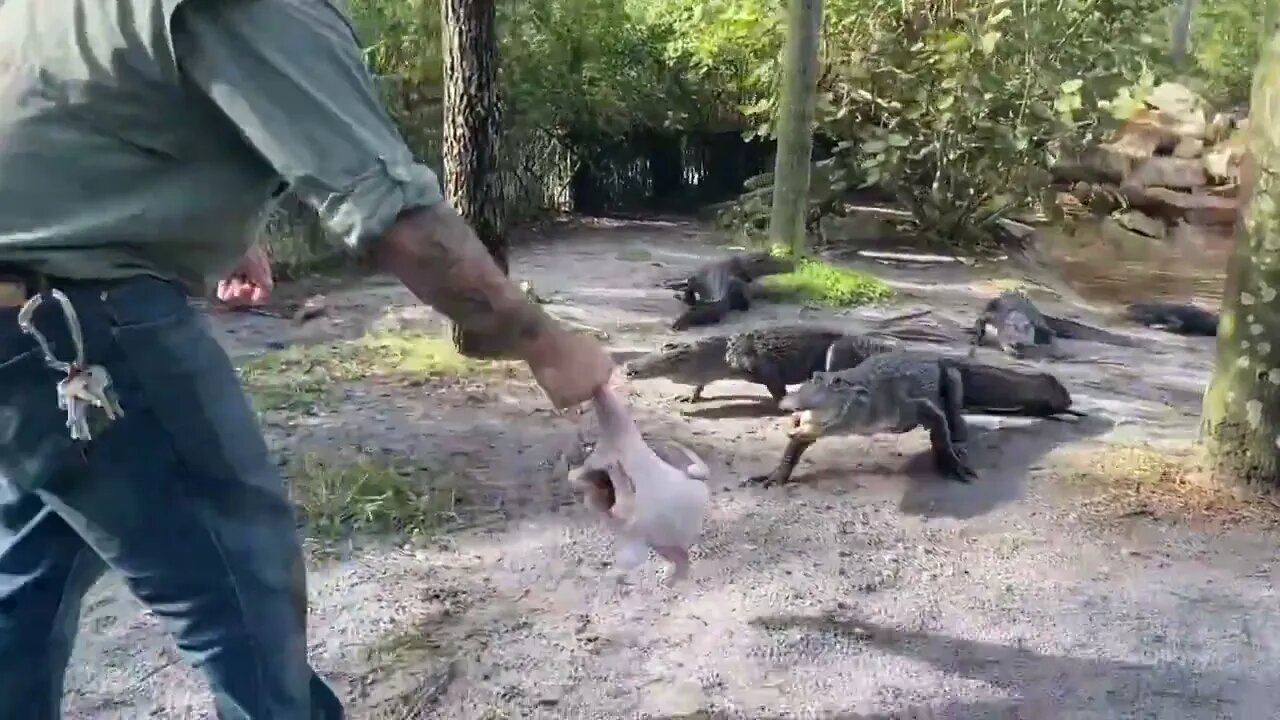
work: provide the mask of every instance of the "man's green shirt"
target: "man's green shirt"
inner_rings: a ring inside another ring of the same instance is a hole
[[[349,20],[331,0],[0,0],[0,263],[19,264],[50,275],[78,279],[113,279],[144,273],[179,279],[197,291],[228,272],[261,231],[278,195],[286,188],[317,211],[328,231],[356,252],[384,234],[404,209],[435,204],[443,200],[436,175],[415,160],[379,100]]]

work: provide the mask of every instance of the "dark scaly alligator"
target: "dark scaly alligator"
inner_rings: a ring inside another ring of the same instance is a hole
[[[921,427],[928,429],[933,456],[940,472],[957,481],[969,483],[978,476],[964,458],[963,444],[967,441],[967,426],[963,416],[963,381],[957,366],[934,354],[909,351],[875,354],[853,368],[832,372],[819,372],[781,401],[780,408],[795,414],[795,423],[780,461],[771,474],[751,477],[749,481],[766,487],[787,482],[804,452],[821,437],[858,435],[867,436],[883,433],[902,434]]]
[[[988,334],[992,334],[1003,351],[1015,357],[1024,357],[1028,349],[1039,346],[1052,346],[1056,334],[1048,325],[1044,316],[1028,296],[1018,292],[1007,291],[988,301],[979,315],[973,327],[973,337],[969,355],[973,356]]]
[[[1177,334],[1213,337],[1217,335],[1219,320],[1218,314],[1187,303],[1158,301],[1132,303],[1125,308],[1125,317],[1131,321],[1149,327]]]
[[[970,413],[1050,418],[1060,415],[1085,416],[1072,408],[1072,397],[1059,380],[1047,372],[1030,373],[921,351],[895,351],[877,354],[845,370],[815,372],[811,379],[780,402],[779,409],[797,413],[796,423],[780,461],[771,474],[749,480],[767,486],[789,480],[802,454],[820,437],[828,435],[869,435],[882,432],[903,433],[922,426],[930,431],[932,449],[940,470],[957,481],[968,482],[975,476],[962,459],[967,427],[961,413]]]
[[[988,301],[974,323],[969,357],[974,357],[977,349],[988,335],[993,335],[1003,351],[1016,358],[1023,358],[1032,348],[1042,348],[1054,353],[1057,339],[1089,341],[1128,347],[1137,347],[1143,344],[1141,340],[1099,329],[1077,321],[1044,314],[1029,297],[1018,291],[1007,291]]]
[[[653,352],[623,364],[623,375],[630,379],[646,379],[660,377],[695,386],[687,401],[696,402],[703,399],[702,392],[707,385],[718,380],[741,379],[765,386],[776,403],[786,395],[786,386],[805,382],[816,371],[855,364],[875,353],[896,349],[897,345],[866,337],[847,334],[821,326],[783,325],[664,344]]]
[[[689,307],[672,324],[673,330],[684,330],[692,327],[717,324],[733,310],[746,311],[750,309],[752,284],[761,277],[788,272],[795,268],[795,260],[773,255],[766,251],[735,254],[704,265],[684,280],[664,284],[668,288],[678,290],[681,301]]]
[[[820,326],[797,324],[754,329],[732,334],[709,336],[688,341],[665,343],[653,352],[623,364],[623,376],[633,380],[662,377],[694,386],[688,402],[701,402],[706,385],[719,380],[740,379],[766,386],[776,403],[786,395],[786,386],[806,382],[817,371],[837,371],[853,368],[872,355],[900,350],[899,344],[869,336],[842,332]],[[963,406],[968,412],[1039,417],[1078,413],[1070,409],[1073,399],[1057,378],[1048,373],[1022,371],[951,357],[963,380]]]

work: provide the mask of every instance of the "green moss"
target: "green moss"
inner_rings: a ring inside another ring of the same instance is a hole
[[[832,307],[848,307],[886,301],[893,297],[893,290],[882,280],[874,276],[811,259],[801,259],[796,269],[789,273],[766,277],[761,281],[771,294],[780,297]]]
[[[495,372],[505,364],[467,358],[457,352],[449,338],[431,334],[403,332],[380,332],[349,341],[293,347],[255,357],[241,364],[240,373],[246,388],[260,411],[275,410],[306,412],[325,399],[336,384],[380,377],[406,380],[417,382],[444,377],[476,376]]]
[[[769,246],[768,251],[773,257],[793,257],[794,255],[793,249],[789,245],[775,243]]]

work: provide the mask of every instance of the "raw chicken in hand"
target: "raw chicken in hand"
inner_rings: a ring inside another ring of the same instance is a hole
[[[604,513],[607,521],[618,533],[617,567],[625,572],[647,560],[650,548],[674,565],[667,583],[672,584],[686,576],[689,569],[689,550],[701,533],[703,519],[709,500],[709,491],[704,481],[708,478],[708,467],[689,449],[672,443],[685,457],[669,463],[651,449],[639,432],[624,402],[614,389],[605,386],[596,393],[594,401],[602,432],[601,438],[583,466],[570,475],[570,481],[583,490],[588,508]]]

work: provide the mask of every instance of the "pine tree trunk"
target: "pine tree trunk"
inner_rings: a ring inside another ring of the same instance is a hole
[[[498,148],[501,138],[501,110],[497,81],[497,50],[495,0],[442,0],[443,38],[444,115],[442,145],[444,184],[448,201],[471,226],[504,273],[508,272],[508,247],[505,233],[503,188],[498,170]],[[456,325],[452,330],[453,342],[464,353],[468,345],[465,335]]]
[[[819,45],[823,20],[823,0],[789,0],[786,43],[783,60],[782,89],[778,110],[774,192],[769,234],[772,244],[788,246],[799,255],[807,249],[805,225],[809,187],[819,58]]]
[[[1175,68],[1180,72],[1185,72],[1190,42],[1190,33],[1195,0],[1179,0],[1177,16],[1174,21],[1172,44],[1172,61]]]
[[[1219,328],[1215,373],[1204,399],[1202,433],[1211,473],[1217,482],[1253,490],[1280,490],[1280,175],[1280,0],[1266,0],[1263,45],[1252,88],[1245,164],[1240,195],[1242,204],[1236,227],[1237,243],[1228,273]]]

